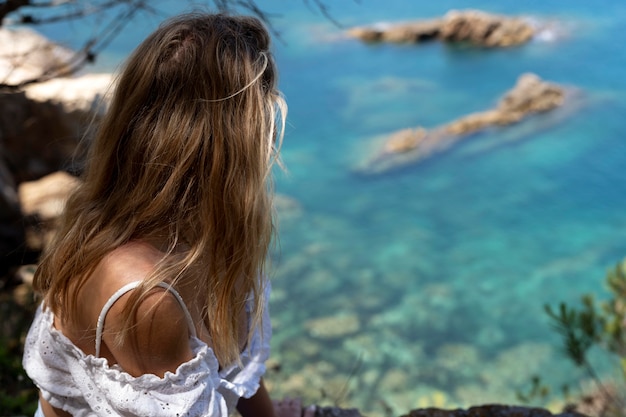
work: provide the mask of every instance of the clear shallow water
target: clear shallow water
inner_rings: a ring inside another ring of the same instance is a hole
[[[337,402],[382,416],[389,407],[396,414],[418,406],[459,406],[496,401],[516,402],[514,389],[526,387],[532,374],[540,373],[555,386],[567,381],[577,387],[582,376],[562,361],[541,306],[547,302],[576,301],[582,292],[601,293],[605,271],[626,255],[626,186],[624,180],[626,124],[626,51],[620,41],[626,27],[626,8],[617,1],[572,0],[567,3],[535,1],[412,2],[396,0],[380,2],[329,2],[333,15],[346,26],[438,16],[453,8],[475,8],[507,14],[521,14],[555,22],[556,41],[535,41],[521,47],[495,51],[447,47],[437,43],[418,46],[366,45],[342,37],[341,30],[298,2],[273,1],[261,2],[284,16],[273,21],[284,41],[276,43],[282,88],[290,105],[289,124],[282,152],[288,173],[277,173],[276,190],[290,200],[279,204],[280,250],[275,251],[274,293],[271,306],[274,326],[273,353],[281,368],[268,375],[268,383],[276,395],[297,395],[318,403]],[[489,107],[527,71],[581,90],[582,107],[567,118],[539,117],[511,127],[477,135],[421,163],[377,177],[358,175],[354,169],[372,154],[376,135],[419,125],[431,127]],[[99,68],[108,71],[159,21],[153,17],[133,26],[109,48]],[[176,9],[172,2],[162,5],[168,13]]]

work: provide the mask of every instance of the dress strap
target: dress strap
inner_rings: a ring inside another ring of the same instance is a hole
[[[98,318],[97,323],[95,346],[95,356],[100,357],[100,348],[105,319],[108,312],[115,302],[121,297],[130,291],[138,287],[142,281],[135,281],[125,285],[115,292],[107,301],[103,307]],[[169,284],[164,282],[161,282],[156,285],[167,290],[176,298],[184,312],[190,332],[193,337],[197,336],[194,322],[188,309],[179,293]]]

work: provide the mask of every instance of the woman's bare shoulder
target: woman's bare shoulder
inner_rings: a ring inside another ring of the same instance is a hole
[[[125,327],[124,312],[131,293],[124,294],[112,305],[106,316],[103,340],[107,349],[121,367],[127,372],[134,376],[150,373],[162,376],[167,371],[174,371],[178,365],[192,357],[188,342],[189,332],[185,313],[177,299],[167,290],[160,287],[154,289],[137,305],[135,325],[128,334],[128,338],[120,345],[116,340],[116,335]],[[100,288],[100,298],[95,305],[97,311],[91,312],[99,314],[102,307],[115,292],[127,284],[145,279],[163,258],[164,254],[151,245],[140,242],[130,242],[109,253],[99,264],[90,280],[95,281],[92,285]]]
[[[125,325],[123,318],[123,311],[128,300],[128,295],[124,296],[112,306],[107,316],[103,337],[103,341],[119,366],[130,374],[136,376],[148,373],[163,376],[166,371],[174,372],[179,365],[192,358],[189,340],[190,335],[186,316],[180,304],[170,292],[159,287],[151,291],[137,306],[136,323],[130,330],[127,337],[121,344],[117,342],[116,337]]]
[[[129,242],[113,250],[104,256],[96,266],[82,288],[81,300],[85,300],[87,304],[102,306],[118,289],[129,283],[143,280],[154,270],[164,254],[148,244],[141,242]]]
[[[145,279],[154,269],[163,255],[151,246],[140,242],[130,242],[109,252],[97,265],[80,289],[78,294],[80,315],[70,327],[75,330],[86,329],[95,329],[97,320],[103,307],[113,294],[127,284]]]

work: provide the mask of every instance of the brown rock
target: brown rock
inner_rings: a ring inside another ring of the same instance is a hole
[[[408,151],[416,148],[419,144],[426,136],[426,129],[419,127],[414,129],[410,128],[401,130],[391,134],[385,144],[385,151],[392,153],[399,153]]]
[[[362,164],[358,171],[365,174],[378,174],[426,157],[446,149],[450,146],[471,134],[491,127],[508,125],[516,123],[535,113],[548,111],[563,105],[565,101],[565,89],[559,85],[543,81],[537,76],[533,74],[522,74],[512,89],[505,93],[494,108],[482,112],[472,113],[440,126],[427,130],[421,127],[404,129],[391,133],[385,138],[384,143],[378,152]]]
[[[3,286],[4,281],[8,279],[5,275],[11,268],[23,261],[24,256],[22,252],[15,249],[24,247],[25,237],[25,231],[23,222],[21,220],[21,214],[16,184],[5,162],[0,157],[0,287]],[[0,144],[0,155],[4,154],[1,142]]]
[[[25,92],[16,93],[0,94],[0,142],[3,149],[3,158],[17,183],[36,179],[67,166],[71,161],[81,137],[84,133],[89,120],[87,116],[78,114],[68,115],[60,105],[49,102],[37,102],[26,97]]]
[[[450,123],[446,124],[443,128],[445,131],[451,134],[458,135],[466,134],[481,130],[491,125],[497,124],[500,119],[500,113],[496,111],[492,110],[483,112],[470,114],[470,115],[462,117]]]
[[[497,405],[485,405],[468,408],[467,410],[460,409],[454,410],[445,410],[432,408],[413,410],[408,414],[401,417],[586,417],[585,415],[574,412],[567,412],[554,415],[546,409],[515,406]]]
[[[547,111],[556,108],[564,103],[564,89],[558,85],[546,82],[534,74],[527,73],[520,76],[515,86],[501,98],[496,108],[482,112],[474,113],[460,118],[433,130],[432,132],[442,131],[448,134],[460,136],[476,132],[492,126],[501,126],[515,123],[534,113]],[[435,133],[427,132],[422,128],[415,129],[405,129],[391,134],[385,144],[383,152],[395,153],[407,152],[416,149],[419,143],[423,141],[426,136],[433,137]]]
[[[502,113],[514,113],[519,112],[523,114],[546,111],[562,105],[564,100],[564,90],[560,86],[543,81],[536,75],[531,73],[526,73],[519,77],[516,86],[504,95],[498,104],[497,110]]]
[[[36,216],[44,221],[53,221],[61,215],[65,202],[70,194],[79,184],[79,179],[64,172],[56,172],[35,181],[21,183],[18,189],[22,212],[26,216]]]
[[[416,43],[435,39],[439,39],[445,42],[466,42],[476,45],[488,47],[507,47],[521,44],[529,41],[535,35],[535,29],[523,19],[492,14],[476,10],[468,10],[460,11],[452,10],[440,19],[423,20],[406,23],[401,23],[384,28],[364,27],[359,27],[351,29],[347,32],[349,36],[368,42]]]
[[[26,241],[29,248],[33,250],[41,250],[51,241],[59,217],[63,210],[66,201],[70,194],[79,184],[78,179],[64,172],[57,172],[35,181],[21,183],[18,189],[22,212],[26,219]]]
[[[70,50],[52,42],[40,34],[28,28],[11,29],[7,28],[0,28],[0,82],[13,85],[32,79],[35,79],[65,70],[67,64],[75,54]]]
[[[316,417],[363,417],[361,413],[356,409],[342,409],[338,407],[316,407],[314,415]]]
[[[405,24],[395,25],[386,30],[381,32],[380,40],[387,42],[398,43],[403,43],[405,42],[414,43],[426,41],[437,38],[440,34],[441,20],[428,20],[426,21],[421,21]]]
[[[445,41],[454,42],[465,41],[473,44],[490,47],[505,47],[522,44],[530,40],[534,34],[533,27],[521,19],[491,14],[475,10],[469,10],[465,11],[451,11],[444,17],[440,32],[440,38]]]
[[[357,27],[348,30],[347,34],[351,37],[359,39],[365,42],[377,42],[381,40],[383,31],[372,28],[361,27]]]

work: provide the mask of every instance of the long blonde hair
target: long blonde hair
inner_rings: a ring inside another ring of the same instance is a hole
[[[132,240],[166,239],[168,256],[184,246],[184,256],[170,256],[132,295],[125,313],[127,328],[132,324],[139,303],[157,283],[166,280],[173,283],[187,274],[200,272],[204,278],[198,282],[198,289],[206,294],[204,316],[219,362],[223,365],[239,359],[238,334],[246,301],[253,296],[252,325],[258,324],[262,311],[265,261],[273,232],[271,193],[271,167],[277,156],[284,128],[286,106],[277,88],[277,72],[270,48],[270,36],[257,18],[195,13],[177,17],[166,22],[143,42],[129,58],[119,78],[109,110],[99,127],[88,158],[82,184],[69,199],[57,237],[43,258],[35,275],[34,288],[44,295],[44,301],[61,320],[76,318],[79,306],[78,293],[98,264],[107,253]]]

